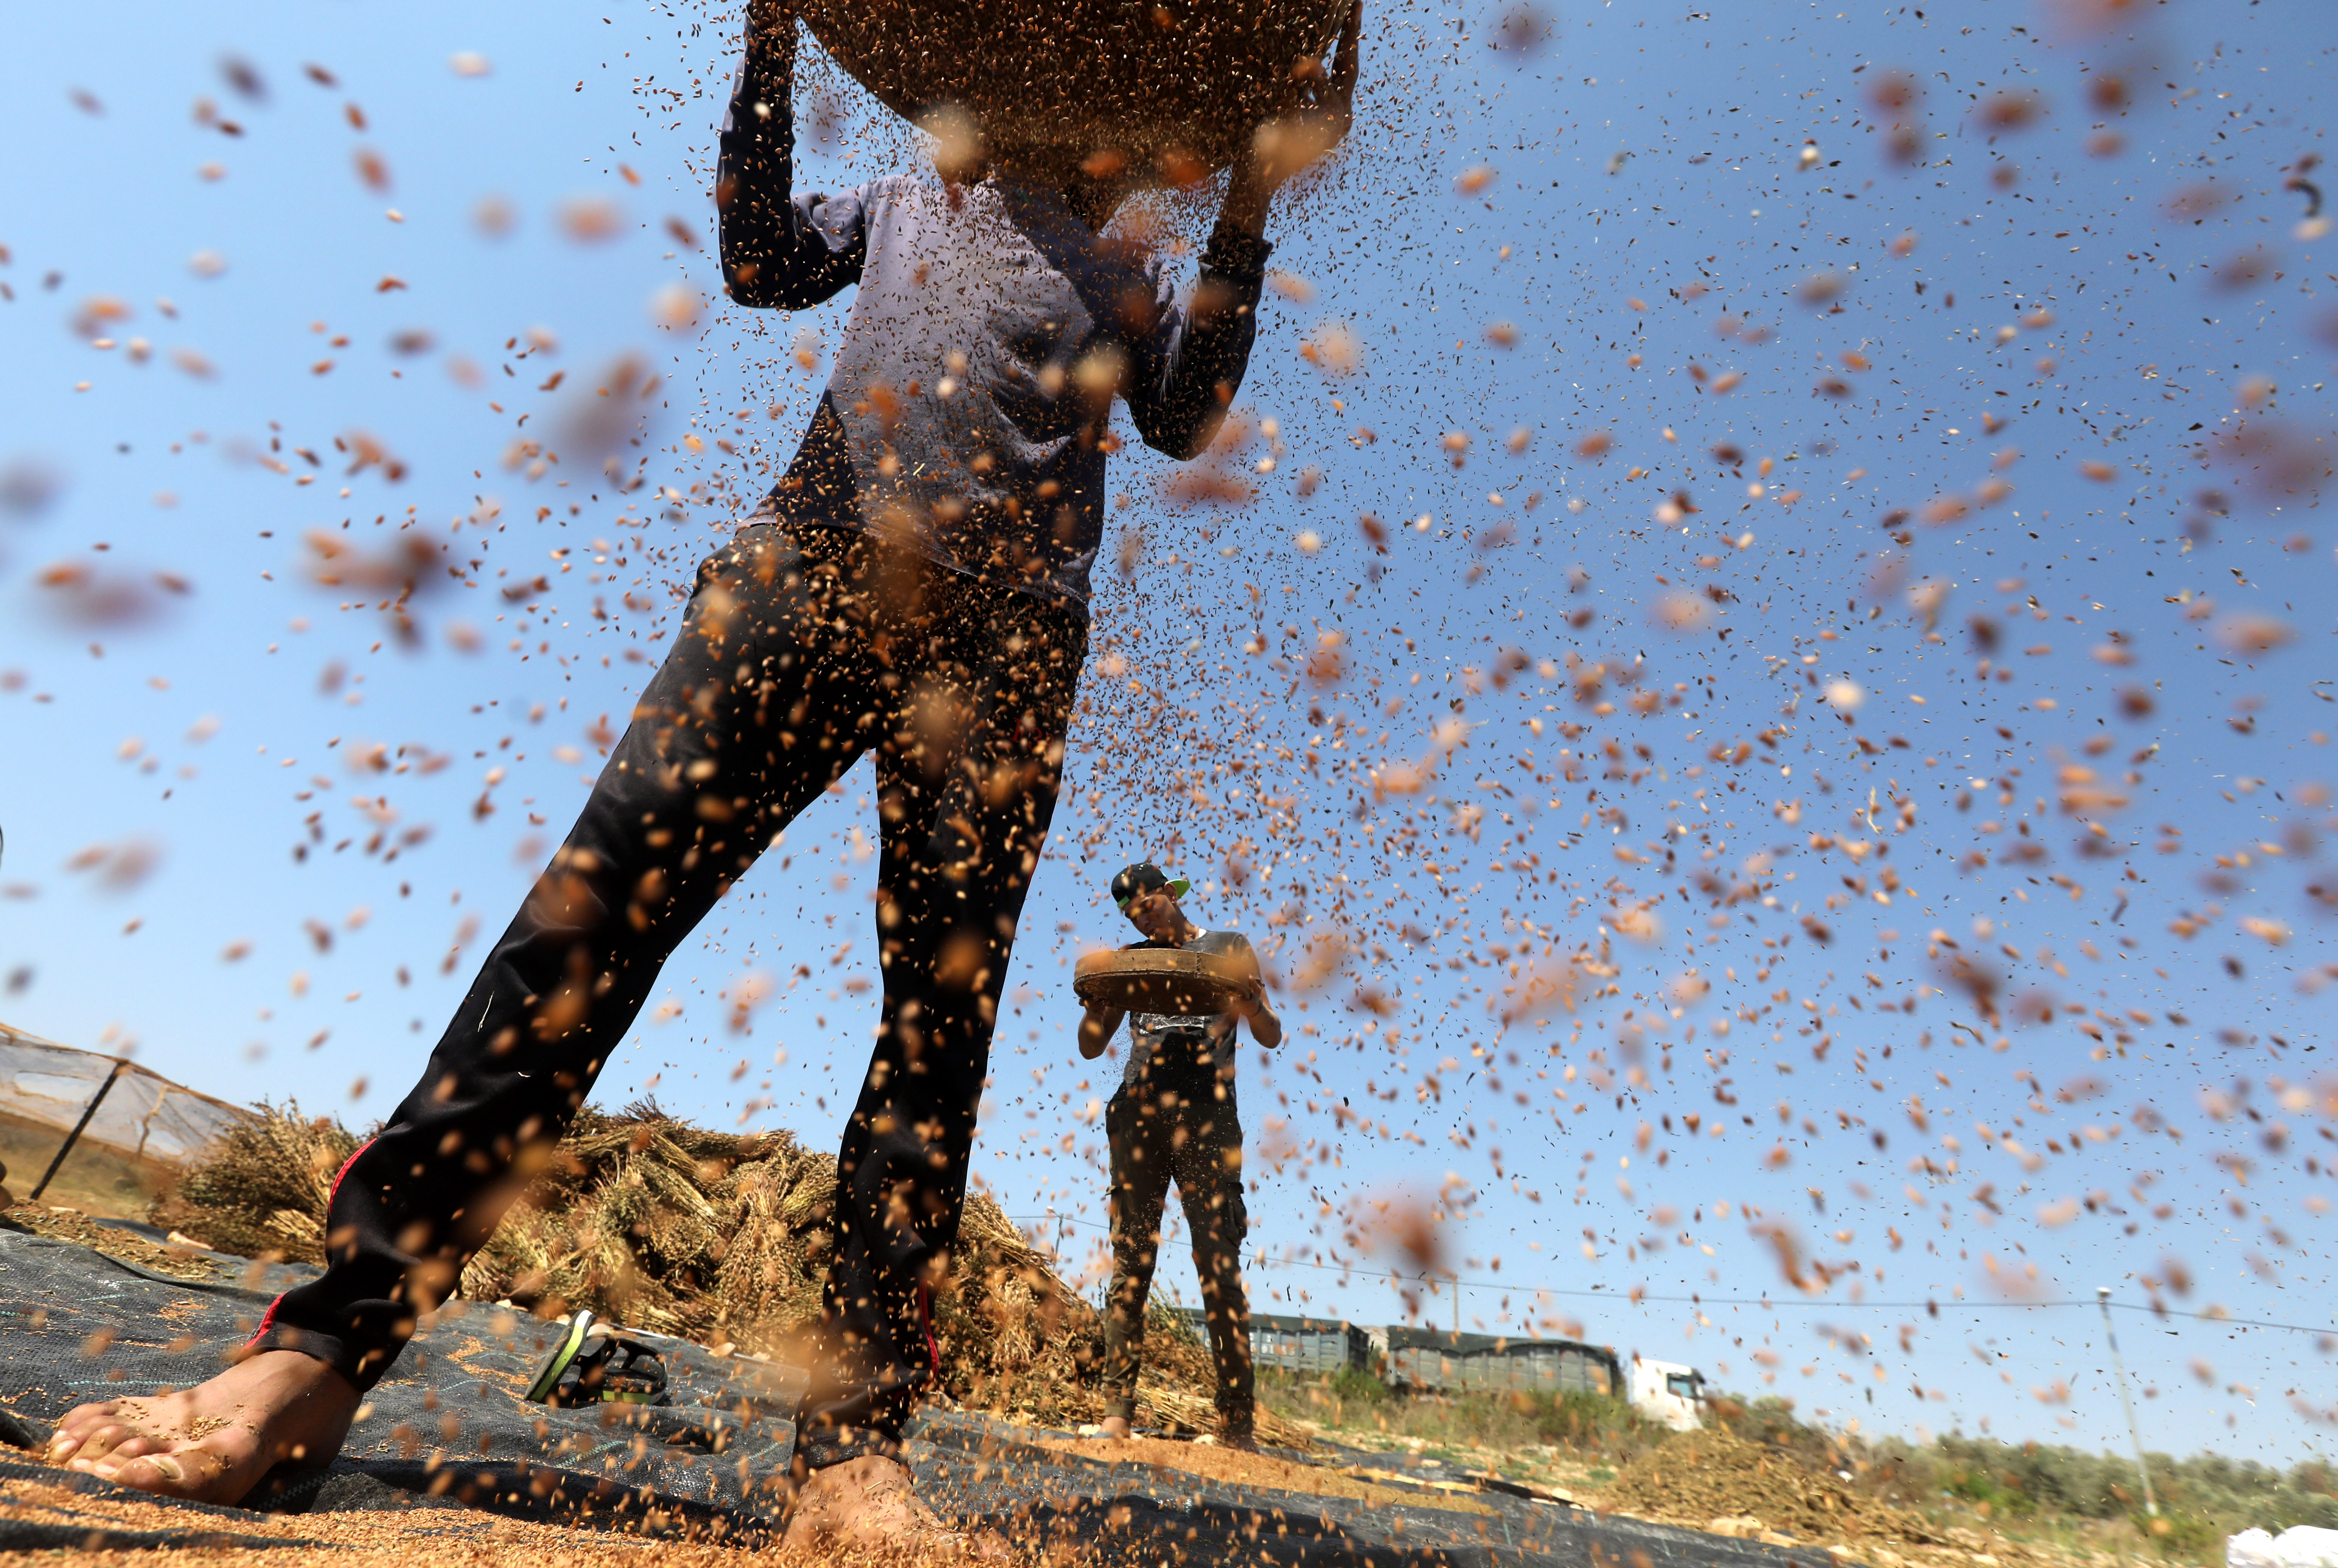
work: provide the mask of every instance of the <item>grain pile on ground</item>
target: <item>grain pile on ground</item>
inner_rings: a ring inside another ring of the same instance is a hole
[[[1714,1528],[1719,1521],[1757,1520],[1769,1530],[1809,1541],[1943,1543],[1940,1531],[1917,1515],[1862,1494],[1834,1477],[1776,1449],[1744,1440],[1724,1428],[1713,1427],[1678,1436],[1626,1466],[1600,1499],[1601,1506],[1654,1519]]]
[[[756,1562],[758,1555],[740,1547],[639,1537],[432,1507],[318,1513],[290,1516],[204,1514],[115,1493],[93,1493],[13,1477],[0,1495],[0,1539],[28,1548],[69,1551],[81,1563],[233,1563],[274,1565],[295,1560],[329,1561],[339,1568],[410,1568],[419,1554],[442,1562],[485,1563],[526,1563],[535,1568],[720,1568]]]
[[[795,1338],[817,1317],[835,1161],[781,1132],[743,1136],[695,1127],[642,1102],[615,1116],[587,1109],[463,1275],[462,1296],[478,1301],[513,1300],[547,1317],[582,1306],[627,1326],[789,1359]],[[1063,1426],[1100,1419],[1102,1402],[1086,1372],[1101,1349],[1100,1315],[1059,1278],[987,1194],[968,1195],[951,1289],[934,1302],[944,1393],[960,1405]],[[331,1177],[358,1141],[335,1122],[304,1121],[291,1107],[272,1110],[227,1140],[152,1211],[153,1220],[224,1251],[319,1262]],[[1206,1348],[1178,1319],[1158,1311],[1151,1315],[1140,1418],[1165,1426],[1213,1430],[1213,1372]],[[1301,1429],[1261,1411],[1258,1436],[1273,1445],[1308,1446]]]
[[[19,1201],[0,1213],[0,1223],[35,1235],[72,1242],[155,1273],[188,1280],[211,1281],[220,1278],[220,1268],[192,1246],[159,1243],[132,1231],[97,1224],[75,1208]]]
[[[1045,1448],[1110,1465],[1139,1464],[1237,1485],[1317,1496],[1351,1498],[1380,1507],[1422,1506],[1425,1501],[1420,1489],[1379,1482],[1365,1473],[1203,1444],[1135,1437],[1127,1439],[1048,1439],[1039,1443]],[[1450,1493],[1437,1496],[1429,1505],[1449,1512],[1486,1514],[1493,1512],[1486,1503],[1468,1494]]]

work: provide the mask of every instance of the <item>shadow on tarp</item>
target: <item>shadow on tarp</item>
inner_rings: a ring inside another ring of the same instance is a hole
[[[507,1308],[454,1302],[429,1319],[389,1377],[372,1389],[343,1453],[326,1472],[271,1476],[252,1506],[270,1513],[399,1512],[398,1534],[465,1535],[483,1531],[491,1514],[674,1539],[761,1544],[773,1536],[802,1373],[661,1338],[673,1404],[556,1409],[521,1398],[559,1329]],[[1826,1556],[1486,1494],[1480,1514],[1247,1487],[1149,1465],[1090,1459],[1037,1445],[1042,1433],[979,1416],[935,1409],[913,1426],[907,1453],[921,1495],[943,1516],[994,1528],[1012,1540],[1076,1545],[1087,1560],[1144,1568],[1222,1563],[1319,1568],[1833,1568]],[[188,1387],[225,1365],[254,1330],[271,1297],[315,1270],[201,1253],[184,1262],[212,1279],[174,1279],[64,1241],[0,1230],[0,1441],[34,1445],[75,1404]],[[26,1462],[0,1461],[0,1496],[33,1481],[193,1509],[185,1537],[232,1534],[262,1514],[162,1500]],[[25,1537],[0,1536],[0,1548],[81,1544]],[[286,1544],[257,1535],[234,1544]]]

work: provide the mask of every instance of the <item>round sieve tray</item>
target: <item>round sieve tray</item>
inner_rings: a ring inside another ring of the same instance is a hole
[[[1228,1011],[1243,988],[1241,971],[1223,956],[1173,948],[1132,948],[1093,952],[1076,960],[1073,985],[1075,995],[1085,1004],[1135,1012],[1189,1016],[1213,1016]]]
[[[1118,150],[1143,173],[1169,153],[1209,168],[1223,168],[1248,145],[1252,125],[1279,110],[1297,56],[1322,56],[1332,45],[1348,10],[1348,0],[1181,0],[1173,7],[1140,0],[797,0],[793,9],[833,58],[893,111],[913,120],[930,109],[954,103],[973,115],[995,149],[1055,153],[1075,162],[1095,151]]]

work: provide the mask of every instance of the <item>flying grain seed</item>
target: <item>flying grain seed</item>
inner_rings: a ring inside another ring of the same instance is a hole
[[[978,121],[965,108],[953,103],[931,106],[918,117],[918,128],[929,137],[931,156],[937,172],[947,183],[965,183],[979,177],[988,160],[988,152]]]
[[[564,234],[572,240],[583,243],[604,242],[614,239],[623,228],[624,220],[622,211],[614,201],[604,197],[575,198],[563,203],[558,211],[558,221]]]
[[[698,289],[677,280],[663,286],[652,296],[649,306],[651,318],[657,326],[665,330],[680,331],[697,323],[705,299]]]

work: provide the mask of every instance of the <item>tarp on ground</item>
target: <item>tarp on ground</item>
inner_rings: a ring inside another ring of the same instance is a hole
[[[769,1538],[777,1507],[771,1483],[784,1472],[801,1374],[772,1364],[718,1357],[680,1341],[661,1341],[674,1404],[559,1410],[520,1398],[558,1330],[510,1309],[457,1302],[437,1315],[381,1384],[331,1470],[277,1488],[267,1507],[298,1511],[459,1506],[586,1525],[754,1542]],[[1577,1568],[1630,1563],[1637,1568],[1833,1568],[1826,1554],[1714,1537],[1488,1493],[1479,1514],[1244,1487],[1144,1464],[1107,1465],[1038,1446],[1039,1433],[959,1412],[932,1412],[914,1427],[909,1455],[922,1495],[945,1516],[989,1525],[1014,1539],[1079,1542],[1107,1561],[1167,1565],[1243,1562],[1294,1568]],[[190,1255],[182,1267],[208,1278],[173,1280],[72,1244],[0,1230],[0,1439],[34,1441],[74,1404],[187,1386],[216,1369],[251,1333],[272,1295],[310,1271],[210,1254]],[[189,1534],[233,1533],[241,1509],[190,1513]],[[0,1462],[0,1489],[54,1472]]]

